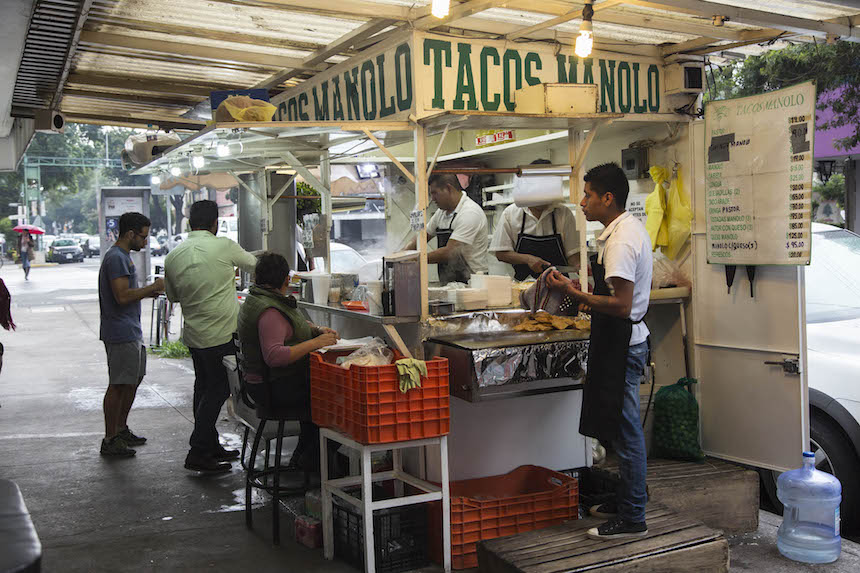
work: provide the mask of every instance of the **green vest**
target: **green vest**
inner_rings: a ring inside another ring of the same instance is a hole
[[[244,371],[264,376],[266,366],[264,362],[259,336],[258,323],[261,315],[269,308],[276,308],[290,323],[293,330],[292,338],[284,341],[285,346],[294,346],[313,338],[312,330],[304,316],[297,309],[289,306],[286,297],[277,292],[255,286],[251,287],[249,295],[241,306],[238,318],[238,333],[243,357],[242,366]],[[307,356],[286,367],[269,368],[268,379],[289,378],[308,375],[309,358]]]

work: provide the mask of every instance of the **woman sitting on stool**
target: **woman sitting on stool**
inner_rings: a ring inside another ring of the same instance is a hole
[[[289,467],[314,472],[319,472],[319,429],[311,420],[310,397],[310,353],[323,347],[334,344],[339,338],[335,330],[316,326],[307,321],[298,310],[295,298],[286,296],[290,270],[288,262],[280,254],[268,252],[260,255],[255,271],[255,283],[240,310],[238,321],[238,332],[243,357],[242,366],[245,376],[247,392],[256,404],[265,406],[300,422],[301,433]]]

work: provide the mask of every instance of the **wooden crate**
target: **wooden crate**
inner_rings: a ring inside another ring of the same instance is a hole
[[[757,472],[728,462],[713,458],[706,458],[704,463],[654,459],[648,459],[647,479],[649,503],[656,502],[687,516],[694,517],[710,527],[722,530],[727,534],[756,531],[758,527],[759,509],[759,477]],[[598,469],[617,474],[618,470],[617,463],[610,459]]]
[[[604,521],[593,518],[572,521],[546,529],[478,543],[479,573],[574,573],[588,571],[599,573],[610,573],[635,571],[639,573],[659,572],[664,573],[721,573],[729,571],[729,546],[722,533],[712,529],[693,519],[682,517],[673,511],[657,504],[650,504],[646,516],[649,529],[648,535],[640,538],[612,540],[595,540],[588,537],[586,531]]]

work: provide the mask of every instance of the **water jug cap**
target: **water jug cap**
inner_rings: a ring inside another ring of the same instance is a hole
[[[814,458],[815,456],[816,455],[812,452],[806,451],[803,452],[803,457],[808,458]]]

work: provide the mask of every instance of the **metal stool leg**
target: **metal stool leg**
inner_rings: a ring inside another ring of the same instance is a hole
[[[244,431],[240,461],[241,467],[247,470],[248,466],[246,462],[245,457],[247,449],[250,427],[246,425]]]
[[[255,469],[255,459],[257,455],[260,442],[266,422],[265,420],[260,420],[255,436],[253,445],[251,451],[251,456],[248,464],[246,478],[246,526],[253,529],[252,512],[252,483],[254,479]]]
[[[275,462],[273,474],[273,488],[272,492],[273,498],[273,539],[274,545],[280,545],[280,539],[279,509],[280,493],[280,482],[281,454],[285,422],[284,420],[279,420],[278,431],[276,441]]]

